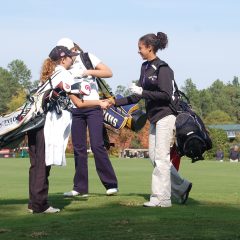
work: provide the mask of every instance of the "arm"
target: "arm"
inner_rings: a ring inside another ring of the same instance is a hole
[[[112,99],[111,101],[113,105],[114,104],[116,107],[121,106],[132,104],[138,103],[141,99],[141,96],[135,95],[131,95],[123,98],[116,99]]]
[[[109,107],[109,103],[108,101],[98,100],[83,100],[79,99],[76,95],[70,94],[68,95],[69,97],[77,108],[92,107],[100,106],[103,109],[105,109]]]
[[[162,92],[158,91],[153,91],[143,90],[142,95],[143,98],[155,101],[160,100],[166,102],[170,102],[170,97],[166,92],[160,91]]]
[[[100,62],[95,68],[96,69],[89,69],[85,71],[84,70],[84,75],[86,76],[90,76],[102,78],[109,78],[113,76],[111,69],[106,65]]]
[[[153,86],[149,89],[142,88],[140,82],[142,81],[143,77],[143,71],[144,65],[143,65],[141,70],[141,74],[140,79],[137,85],[137,86],[133,84],[130,88],[131,92],[134,94],[138,95],[147,100],[158,101],[165,102],[166,106],[167,105],[171,102],[171,97],[173,94],[173,83],[174,75],[172,70],[168,66],[160,67],[157,78],[155,83],[151,83],[152,85]]]
[[[162,66],[164,67],[160,67],[158,75],[158,89],[157,89],[154,91],[143,90],[142,96],[146,99],[155,100],[153,101],[160,100],[168,103],[171,101],[171,97],[173,93],[173,83],[174,75],[172,69],[167,66]]]

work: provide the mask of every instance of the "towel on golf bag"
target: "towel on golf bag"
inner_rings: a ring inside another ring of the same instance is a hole
[[[103,111],[104,113],[104,123],[108,126],[112,127],[117,130],[119,130],[126,126],[127,127],[132,130],[136,132],[142,129],[142,128],[145,124],[147,120],[147,116],[146,113],[139,109],[139,108],[138,104],[130,104],[125,106],[115,107],[113,106],[108,109]],[[116,95],[116,98],[122,98],[122,96],[120,95]]]
[[[47,113],[44,127],[45,145],[45,158],[46,166],[52,165],[61,166],[66,166],[66,161],[65,152],[70,134],[71,130],[71,125],[72,119],[70,111],[62,110],[61,115],[56,112],[57,111],[52,111]]]

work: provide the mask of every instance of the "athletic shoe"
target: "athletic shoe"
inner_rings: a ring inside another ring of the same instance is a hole
[[[189,185],[187,189],[183,195],[181,196],[180,200],[180,204],[185,204],[187,202],[189,195],[190,192],[192,188],[192,183],[189,183]]]
[[[170,207],[172,206],[171,201],[172,200],[168,200],[160,201],[156,196],[152,196],[151,195],[150,200],[149,202],[146,202],[142,205],[145,207]]]
[[[106,194],[106,195],[111,196],[112,195],[116,195],[118,193],[118,189],[116,188],[109,188],[111,189],[107,189]]]
[[[32,214],[33,212],[33,210],[29,208],[28,207],[27,211]]]
[[[64,195],[63,193],[64,197],[72,197],[79,196],[83,198],[87,198],[88,196],[88,194],[82,194],[74,190],[73,190],[69,192],[65,192]]]
[[[60,212],[60,209],[56,208],[54,208],[50,206],[50,207],[43,212],[44,213],[51,213],[49,214],[53,213],[57,213]]]

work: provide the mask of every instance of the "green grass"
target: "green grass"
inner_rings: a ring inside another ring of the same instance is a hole
[[[101,184],[95,170],[93,159],[89,160],[90,197],[86,201],[78,197],[71,199],[63,199],[62,192],[71,190],[74,170],[73,160],[68,158],[67,167],[53,167],[51,171],[50,182],[49,200],[55,207],[59,207],[63,210],[58,214],[51,215],[37,214],[31,214],[27,213],[28,189],[28,175],[29,159],[16,159],[0,159],[0,240],[15,239],[19,240],[36,239],[66,240],[79,239],[87,240],[92,239],[127,239],[132,239],[136,240],[143,239],[151,240],[166,239],[240,239],[240,164],[226,162],[222,163],[213,161],[200,161],[193,164],[187,159],[182,161],[181,174],[194,183],[187,205],[179,205],[175,201],[172,208],[143,208],[141,204],[149,198],[152,167],[147,159],[113,159],[112,161],[118,177],[120,191],[118,196],[109,197],[105,196],[105,190]]]

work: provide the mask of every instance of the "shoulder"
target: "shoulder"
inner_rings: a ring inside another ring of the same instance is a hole
[[[172,69],[171,68],[168,63],[158,58],[153,62],[153,65],[155,65],[159,71],[159,74],[174,74]]]
[[[73,75],[67,70],[63,67],[59,66],[61,67],[57,66],[52,77],[53,82],[57,82],[56,83],[61,80],[62,81],[68,81],[73,79]]]
[[[156,66],[157,68],[160,67],[169,67],[168,63],[167,63],[159,58],[157,57],[152,63],[152,65]]]

